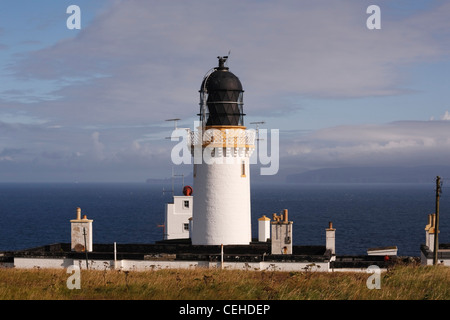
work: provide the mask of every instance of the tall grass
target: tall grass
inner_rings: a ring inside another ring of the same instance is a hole
[[[112,270],[99,271],[81,270],[81,289],[67,289],[67,280],[71,274],[66,273],[66,270],[52,270],[46,269],[36,270],[0,269],[0,299],[52,300],[67,299],[124,299],[129,300],[134,299],[195,300],[199,299],[282,300],[300,299],[327,300],[408,300],[437,299],[446,300],[450,299],[450,268],[439,266],[398,266],[381,274],[381,289],[367,289],[366,282],[370,274],[356,273],[287,272],[225,270],[211,269],[146,271],[142,272],[128,272]]]

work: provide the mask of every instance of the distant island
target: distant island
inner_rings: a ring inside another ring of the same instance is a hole
[[[329,168],[317,169],[295,174],[290,174],[286,176],[286,182],[291,183],[433,183],[438,175],[442,177],[450,177],[450,166],[428,166],[406,167],[400,167],[355,167]]]
[[[258,168],[253,169],[251,173],[252,179],[252,184],[259,184],[276,183],[280,184],[291,183],[434,183],[436,176],[440,176],[444,178],[450,177],[450,166],[423,166],[409,167],[392,166],[388,167],[352,167],[330,168],[324,168],[306,171],[298,173],[293,173],[292,169],[284,170],[280,167],[280,172],[276,175],[261,176]],[[161,185],[171,188],[172,183],[177,187],[183,185],[193,185],[193,176],[191,171],[184,176],[179,175],[173,177],[161,178],[147,178],[145,183]]]
[[[175,185],[181,185],[184,181],[184,185],[194,184],[193,183],[193,179],[192,172],[184,176],[180,175],[178,175],[173,177],[161,178],[148,178],[146,179],[146,183],[150,184],[167,185],[171,185],[172,183]]]

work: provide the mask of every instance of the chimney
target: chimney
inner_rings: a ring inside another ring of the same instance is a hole
[[[428,214],[428,223],[425,227],[426,239],[425,245],[429,247],[429,232],[432,225],[432,214]]]
[[[292,239],[292,228],[293,222],[288,220],[288,210],[284,209],[282,214],[278,215],[274,213],[273,216],[273,221],[268,222],[271,226],[271,254],[292,254],[293,250]]]
[[[327,229],[326,230],[326,248],[327,250],[331,250],[332,255],[334,255],[336,254],[335,249],[335,230],[332,225],[332,222],[329,222],[329,225]]]
[[[427,245],[430,251],[434,252],[434,239],[435,235],[436,219],[436,214],[434,213],[432,214],[431,215],[431,225],[428,231],[428,243]]]
[[[264,215],[262,217],[258,219],[258,241],[261,242],[267,242],[267,239],[270,238],[270,218],[269,218]]]
[[[76,219],[70,220],[71,224],[71,250],[79,252],[86,251],[90,252],[93,251],[93,231],[92,224],[93,220],[89,220],[85,214],[81,220],[81,208],[77,207],[76,212],[77,212]]]

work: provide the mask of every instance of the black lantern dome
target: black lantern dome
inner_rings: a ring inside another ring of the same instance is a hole
[[[200,90],[200,120],[207,126],[243,126],[243,93],[244,91],[239,78],[229,71],[229,68],[224,66],[225,62],[228,57],[218,57],[219,61],[219,66],[206,76],[203,81]]]

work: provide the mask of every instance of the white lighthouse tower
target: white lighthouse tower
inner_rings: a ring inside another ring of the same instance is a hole
[[[195,202],[193,210],[193,229],[191,233],[192,245],[210,245],[249,244],[252,238],[251,225],[250,180],[249,159],[254,149],[255,131],[246,129],[244,125],[243,100],[243,89],[240,80],[224,64],[228,57],[219,57],[219,66],[213,69],[204,77],[200,90],[200,125],[197,130],[191,133],[191,150],[194,157],[194,178]]]

